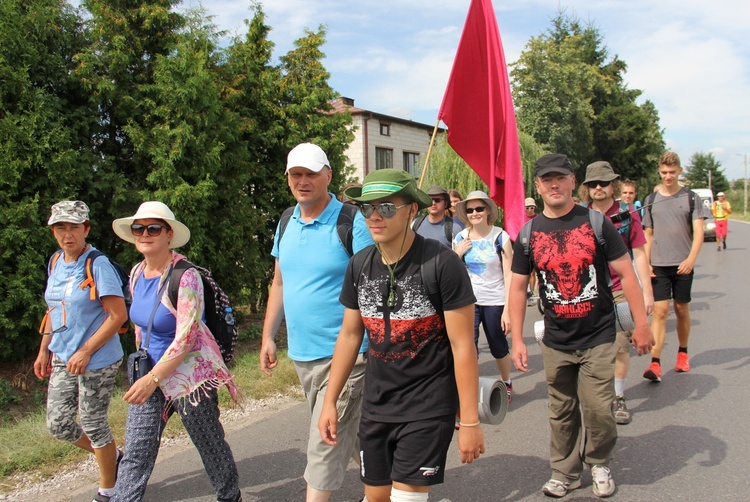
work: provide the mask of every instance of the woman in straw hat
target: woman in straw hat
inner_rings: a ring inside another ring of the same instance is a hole
[[[117,332],[127,318],[121,280],[111,263],[103,256],[91,261],[91,272],[96,284],[87,286],[86,260],[95,248],[86,242],[90,229],[88,205],[81,201],[62,201],[53,205],[48,223],[60,248],[51,258],[48,268],[49,275],[45,295],[48,309],[40,330],[42,337],[39,353],[34,364],[35,375],[40,379],[49,377],[47,404],[47,427],[53,436],[94,454],[100,470],[100,485],[94,501],[107,502],[115,489],[116,465],[120,455],[109,427],[107,415],[117,373],[123,357],[123,352]],[[75,421],[80,412],[80,422]]]
[[[189,242],[191,232],[184,224],[176,220],[171,210],[161,202],[151,201],[142,203],[135,215],[113,221],[113,229],[120,238],[135,245],[144,258],[131,272],[131,287],[133,298],[130,314],[136,329],[136,343],[146,345],[152,368],[148,374],[134,382],[122,398],[129,403],[126,427],[125,454],[120,465],[114,501],[133,501],[142,499],[158,453],[161,435],[171,414],[177,411],[193,443],[199,452],[218,499],[222,501],[241,501],[237,468],[219,419],[218,388],[226,385],[233,399],[237,399],[237,390],[222,358],[219,347],[204,322],[203,284],[199,272],[191,267],[181,275],[177,305],[173,305],[165,291],[174,264],[186,258],[172,250]]]
[[[498,216],[497,204],[482,191],[473,191],[455,207],[458,215],[467,225],[454,239],[453,248],[466,265],[476,299],[474,325],[475,344],[478,352],[479,328],[481,324],[502,379],[505,383],[508,391],[508,400],[511,400],[512,384],[510,376],[511,362],[506,332],[509,325],[508,313],[504,308],[508,295],[511,272],[512,249],[509,235],[501,228],[493,225]]]

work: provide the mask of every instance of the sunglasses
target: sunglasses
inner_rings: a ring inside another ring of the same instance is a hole
[[[475,212],[479,213],[483,213],[484,212],[486,208],[483,206],[479,206],[481,207],[471,208],[466,207],[466,213],[468,214],[472,214]]]
[[[133,224],[130,226],[132,235],[137,236],[141,236],[145,233],[149,236],[160,236],[163,229],[169,229],[166,226],[158,224],[140,225],[142,224]]]
[[[583,183],[589,188],[596,188],[598,185],[602,188],[608,187],[611,183],[611,181],[589,181],[591,182]]]
[[[433,202],[433,203],[438,204],[446,201],[446,199],[439,197],[433,197],[431,198]]]
[[[407,203],[397,206],[391,203],[372,204],[360,203],[359,208],[365,219],[370,219],[376,209],[383,218],[390,219],[394,217],[399,209],[411,204],[412,203]]]

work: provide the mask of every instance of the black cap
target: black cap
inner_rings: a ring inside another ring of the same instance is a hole
[[[537,160],[534,167],[534,177],[541,177],[551,173],[572,174],[574,173],[572,165],[566,155],[554,153],[544,155]]]

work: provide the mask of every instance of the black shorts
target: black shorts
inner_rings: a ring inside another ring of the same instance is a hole
[[[363,483],[370,486],[385,486],[397,482],[417,486],[429,486],[443,483],[447,454],[454,433],[455,415],[448,415],[410,422],[400,423],[389,423],[373,421],[365,417],[361,418],[359,431],[361,468],[360,477]]]
[[[651,278],[654,297],[654,301],[661,301],[673,299],[679,303],[689,303],[691,300],[691,291],[694,274],[693,270],[688,274],[677,274],[678,266],[653,266],[653,270],[655,277]]]

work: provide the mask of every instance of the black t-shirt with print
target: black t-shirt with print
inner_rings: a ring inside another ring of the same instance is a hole
[[[538,275],[540,295],[544,306],[545,335],[542,342],[549,347],[560,350],[574,350],[593,347],[605,343],[613,342],[615,338],[615,318],[612,292],[607,281],[607,263],[627,254],[627,248],[614,225],[605,217],[603,235],[606,245],[604,251],[600,248],[591,225],[587,208],[577,205],[567,214],[559,218],[549,218],[541,214],[535,218],[530,238],[530,253]],[[519,239],[515,244],[512,271],[519,274],[528,275],[532,272],[528,257],[524,255],[523,246]]]
[[[384,422],[403,422],[453,414],[458,410],[458,399],[455,381],[453,357],[443,318],[431,303],[422,284],[420,263],[422,259],[423,237],[416,235],[414,243],[398,264],[395,273],[396,283],[394,308],[387,307],[389,288],[389,273],[377,250],[372,253],[372,260],[363,266],[359,280],[355,282],[352,265],[356,260],[350,260],[340,298],[341,303],[348,308],[359,310],[369,337],[369,344],[362,414],[369,419]],[[468,275],[459,257],[446,246],[441,252],[437,276],[444,310],[453,310],[473,304],[475,300]],[[370,253],[371,247],[359,252]]]

